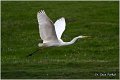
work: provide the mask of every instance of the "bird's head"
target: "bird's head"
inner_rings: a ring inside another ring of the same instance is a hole
[[[78,38],[91,38],[91,36],[78,36]]]

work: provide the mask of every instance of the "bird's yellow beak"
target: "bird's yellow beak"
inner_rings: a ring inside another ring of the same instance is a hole
[[[91,38],[91,36],[82,36],[82,38]]]

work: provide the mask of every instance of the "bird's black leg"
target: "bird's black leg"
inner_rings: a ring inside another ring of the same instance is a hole
[[[42,50],[42,48],[40,48],[31,53],[26,56],[27,57],[33,56],[32,55],[40,50]]]

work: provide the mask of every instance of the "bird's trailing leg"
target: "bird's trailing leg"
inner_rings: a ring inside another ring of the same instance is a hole
[[[39,51],[41,49],[38,49],[33,52],[27,55],[26,57],[30,57],[31,56],[35,53]]]
[[[37,52],[41,50],[43,50],[44,47],[40,47],[42,48],[37,49],[33,52],[27,55],[26,57],[30,57],[31,56]]]

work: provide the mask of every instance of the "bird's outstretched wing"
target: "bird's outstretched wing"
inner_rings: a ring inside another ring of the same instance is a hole
[[[64,32],[66,24],[65,20],[66,19],[62,17],[62,18],[59,19],[54,23],[55,27],[56,34],[58,39],[61,39],[62,33]]]
[[[39,26],[39,30],[40,36],[43,41],[43,43],[49,42],[53,42],[58,41],[57,35],[56,34],[54,25],[50,19],[49,18],[44,11],[45,10],[42,10],[38,12],[37,15],[38,22]]]

